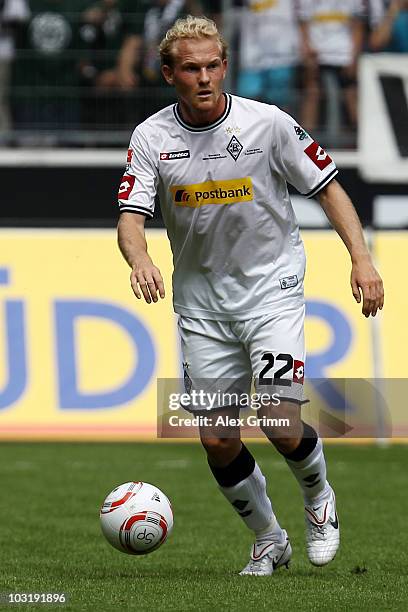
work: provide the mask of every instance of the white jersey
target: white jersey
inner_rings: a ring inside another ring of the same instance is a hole
[[[353,46],[351,26],[351,20],[356,17],[362,18],[364,14],[362,0],[320,0],[298,0],[300,18],[308,23],[311,46],[317,53],[320,65],[343,66],[351,65],[353,58]]]
[[[17,24],[17,23],[21,24],[26,21],[27,21],[30,15],[30,10],[26,0],[5,0],[5,2],[0,2],[0,60],[10,60],[14,58],[15,52],[15,42],[11,27],[10,30],[4,24],[10,23]]]
[[[365,0],[365,10],[367,11],[368,19],[368,23],[371,29],[377,27],[381,23],[385,16],[387,7],[385,0]]]
[[[174,259],[173,298],[175,312],[188,317],[227,320],[242,320],[284,309],[290,299],[303,304],[303,282],[305,267],[305,255],[297,223],[288,193],[287,182],[292,183],[300,193],[312,197],[338,173],[329,155],[288,115],[277,107],[226,94],[226,107],[222,116],[214,123],[206,127],[193,127],[183,122],[177,105],[169,106],[149,118],[136,128],[131,138],[127,170],[119,190],[120,211],[139,213],[151,218],[158,193]]]
[[[258,71],[283,66],[291,66],[298,62],[299,54],[298,50],[299,46],[298,26],[295,10],[295,0],[268,0],[261,2],[257,0],[246,0],[241,12],[240,37],[240,69]]]

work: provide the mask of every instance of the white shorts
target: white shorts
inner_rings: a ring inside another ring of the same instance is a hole
[[[223,321],[191,318],[180,316],[178,323],[183,359],[185,390],[188,394],[193,390],[214,395],[221,391],[218,402],[214,397],[210,403],[189,406],[190,411],[225,407],[228,403],[222,395],[232,393],[250,394],[253,379],[257,394],[278,394],[280,398],[291,400],[301,403],[303,399],[304,365],[305,356],[304,331],[305,304],[297,304],[280,312],[242,321]]]

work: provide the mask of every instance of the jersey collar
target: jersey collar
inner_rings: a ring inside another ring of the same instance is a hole
[[[198,127],[190,125],[183,120],[181,116],[178,103],[173,106],[173,111],[176,121],[185,129],[192,132],[205,132],[213,129],[219,126],[226,119],[230,112],[232,103],[232,97],[228,94],[224,94],[226,98],[226,102],[225,109],[222,115],[214,122],[205,126]]]

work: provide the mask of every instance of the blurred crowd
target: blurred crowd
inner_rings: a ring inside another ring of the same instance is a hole
[[[161,78],[157,46],[163,35],[177,18],[186,14],[206,15],[214,19],[229,41],[231,50],[231,69],[229,89],[239,95],[275,104],[295,115],[307,130],[335,130],[334,135],[355,134],[357,119],[357,66],[360,53],[388,52],[408,53],[408,0],[257,0],[81,0],[0,0],[0,145],[15,142],[16,136],[39,139],[40,135],[61,139],[61,131],[72,135],[90,133],[90,143],[99,130],[99,142],[109,134],[109,143],[114,143],[113,134],[120,136],[122,130],[128,135],[128,128],[173,100],[173,92]]]

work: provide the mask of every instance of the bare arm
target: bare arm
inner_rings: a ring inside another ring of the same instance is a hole
[[[361,300],[360,290],[362,292],[363,300],[362,312],[367,318],[370,314],[375,317],[378,309],[383,309],[384,299],[384,293],[382,280],[374,266],[365,241],[359,218],[351,201],[347,194],[336,180],[332,180],[328,185],[319,192],[318,197],[321,206],[332,225],[343,241],[350,254],[352,263],[351,280],[352,293],[359,304]]]
[[[302,59],[306,66],[310,67],[310,65],[314,67],[317,63],[317,54],[311,45],[309,34],[309,27],[307,21],[299,21],[300,44],[301,48],[301,53]]]
[[[121,88],[126,89],[132,88],[138,85],[138,79],[133,70],[139,65],[142,45],[142,40],[140,36],[136,35],[130,35],[125,40],[119,52],[117,64],[117,69],[119,84]]]
[[[352,61],[349,70],[354,78],[356,76],[358,60],[363,48],[364,36],[364,29],[362,20],[356,17],[352,19],[351,25],[352,43],[353,49],[352,54]]]
[[[384,48],[390,41],[394,22],[399,13],[401,6],[400,0],[394,0],[390,5],[383,19],[372,32],[369,39],[369,45],[372,50],[378,51]]]
[[[142,215],[125,212],[120,215],[118,226],[118,243],[122,254],[132,270],[130,277],[131,284],[133,291],[138,299],[141,299],[141,292],[147,303],[158,302],[158,293],[161,298],[165,297],[164,283],[159,269],[154,265],[147,251],[147,244],[144,231],[145,217]]]

